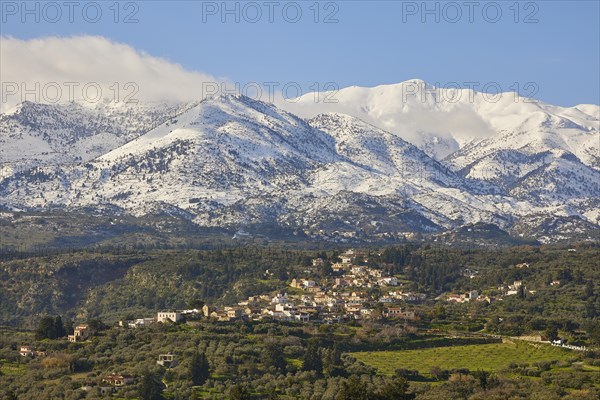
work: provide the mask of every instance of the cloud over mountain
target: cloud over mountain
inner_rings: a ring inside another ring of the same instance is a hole
[[[115,99],[121,101],[132,99],[143,101],[186,101],[203,98],[203,84],[225,81],[224,80],[198,71],[190,71],[166,59],[153,56],[125,44],[115,42],[100,36],[48,37],[25,40],[2,36],[0,40],[0,60],[2,88],[0,111],[4,112],[24,100],[47,103],[65,102],[74,99],[88,99],[91,103],[101,94],[103,98]]]

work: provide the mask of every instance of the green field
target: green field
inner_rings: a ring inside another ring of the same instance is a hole
[[[9,362],[6,360],[2,359],[1,361],[0,359],[0,376],[1,374],[10,375],[22,375],[24,374],[26,370],[26,366],[25,365]]]
[[[530,343],[519,341],[513,343],[505,343],[440,347],[427,349],[411,350],[364,352],[351,353],[358,360],[377,369],[382,373],[389,375],[394,374],[396,369],[402,368],[419,371],[421,375],[428,375],[431,368],[435,366],[448,370],[466,368],[472,371],[479,370],[495,371],[507,367],[511,362],[532,364],[542,361],[568,361],[577,355],[570,351],[544,344]]]

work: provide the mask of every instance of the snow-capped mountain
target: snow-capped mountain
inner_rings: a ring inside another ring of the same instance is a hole
[[[184,110],[189,105],[162,103],[128,104],[103,101],[95,103],[75,102],[54,105],[34,103],[26,101],[0,116],[0,161],[4,167],[4,171],[25,170],[35,166],[50,165],[66,165],[79,162],[86,162],[128,142],[166,120],[175,116]]]
[[[584,163],[595,168],[600,168],[599,148],[600,106],[585,104],[569,108],[555,106],[511,92],[505,92],[495,96],[469,89],[452,89],[438,88],[416,79],[392,85],[384,85],[371,88],[353,86],[333,92],[311,93],[290,101],[278,101],[279,106],[302,117],[310,118],[329,111],[351,115],[392,133],[417,146],[431,156],[439,160],[451,157],[453,166],[459,169],[471,164],[474,157],[482,157],[494,151],[505,149],[523,149],[532,152],[560,149],[573,153]],[[473,149],[467,155],[464,149]]]
[[[245,228],[267,226],[324,237],[335,231],[346,236],[377,237],[404,232],[434,232],[479,222],[492,223],[516,235],[527,233],[549,240],[563,232],[551,221],[564,221],[575,233],[598,228],[597,146],[592,139],[599,136],[591,105],[580,110],[560,111],[562,120],[550,123],[555,133],[521,115],[523,129],[541,126],[538,137],[531,134],[502,146],[510,131],[491,132],[469,141],[448,136],[457,148],[443,160],[434,158],[396,133],[342,112],[321,113],[307,120],[269,104],[238,95],[227,95],[184,104],[147,104],[129,105],[105,103],[92,106],[80,104],[52,105],[24,103],[0,117],[3,172],[0,176],[0,204],[6,209],[75,209],[97,207],[138,215],[169,212],[205,227]],[[501,110],[496,110],[496,121],[518,118],[513,115],[503,116]],[[489,166],[491,160],[498,163],[501,174]],[[571,138],[578,137],[581,148]],[[511,134],[520,138],[520,130]]]
[[[381,177],[390,192],[401,189],[406,189],[410,186],[429,183],[435,186],[450,186],[459,185],[463,182],[458,176],[446,167],[430,157],[416,147],[397,136],[369,124],[357,118],[342,114],[320,114],[309,121],[312,126],[329,134],[335,139],[337,153],[349,160],[360,169],[368,172],[368,178]],[[350,174],[348,178],[357,177],[359,174]]]
[[[420,80],[410,80],[394,85],[385,85],[372,88],[351,87],[335,92],[320,93],[318,97],[312,92],[292,101],[280,102],[280,106],[301,116],[311,118],[325,111],[344,113],[357,117],[412,143],[466,180],[472,188],[507,196],[520,203],[524,202],[542,208],[541,215],[549,212],[544,207],[551,206],[563,216],[578,215],[598,225],[600,202],[600,106],[584,104],[568,108],[555,106],[509,92],[496,96],[465,89],[449,89],[437,88]]]

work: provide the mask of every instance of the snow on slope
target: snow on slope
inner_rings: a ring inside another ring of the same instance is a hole
[[[342,114],[331,113],[318,116],[308,121],[312,126],[329,134],[335,139],[337,153],[349,160],[352,168],[339,166],[337,181],[355,182],[355,185],[347,184],[343,185],[344,190],[349,190],[357,192],[385,194],[396,193],[403,193],[407,194],[417,191],[421,188],[436,188],[448,186],[462,185],[462,179],[438,162],[434,160],[413,145],[396,136],[367,123],[357,118]],[[318,186],[321,182],[314,183]]]
[[[285,112],[279,112],[272,106],[239,96],[226,96],[205,100],[132,141],[107,153],[84,165],[57,172],[53,170],[48,174],[67,175],[68,193],[64,194],[64,188],[50,179],[33,183],[39,187],[31,189],[44,195],[24,199],[38,206],[50,201],[71,206],[93,205],[99,202],[115,204],[137,214],[149,213],[159,202],[190,210],[215,202],[227,205],[249,196],[300,189],[308,184],[310,171],[317,166],[337,159],[332,138],[310,127],[305,121]],[[10,195],[24,196],[18,189]]]
[[[311,118],[321,113],[334,112],[352,115],[380,128],[395,134],[420,148],[438,160],[444,159],[470,143],[476,143],[483,140],[493,140],[503,134],[520,135],[517,142],[501,140],[491,151],[501,148],[510,148],[527,146],[534,147],[542,146],[544,150],[560,148],[571,152],[587,164],[599,169],[599,149],[600,107],[593,105],[581,105],[569,108],[554,106],[532,99],[521,97],[511,92],[506,92],[496,97],[468,89],[452,89],[436,88],[420,80],[410,80],[398,84],[377,86],[372,88],[350,87],[334,92],[321,93],[316,103],[314,93],[309,93],[293,101],[279,101],[279,106],[300,116]],[[469,163],[470,159],[456,166],[460,169]]]
[[[129,104],[104,101],[91,104],[87,103],[70,103],[51,105],[25,102],[0,116],[0,163],[7,164],[18,170],[24,170],[32,166],[49,165],[57,165],[88,161],[131,140],[147,131],[157,124],[181,112],[188,105],[161,103]]]
[[[420,148],[435,158],[440,159],[457,150],[463,145],[473,139],[488,136],[494,133],[492,127],[480,116],[468,101],[469,95],[464,89],[456,93],[463,100],[455,102],[443,101],[442,97],[430,94],[431,86],[420,80],[410,80],[398,84],[377,86],[372,88],[354,86],[342,89],[337,92],[327,92],[320,95],[320,102],[315,102],[315,94],[309,93],[293,101],[281,101],[278,105],[284,109],[304,117],[311,118],[321,113],[342,113],[356,117],[382,129],[393,133]],[[323,102],[326,98],[336,102]]]
[[[10,149],[0,181],[0,203],[10,207],[26,208],[114,206],[136,215],[158,212],[178,212],[203,226],[239,226],[268,223],[291,229],[357,231],[366,235],[406,231],[431,231],[479,222],[491,222],[505,229],[547,235],[540,226],[552,226],[554,236],[561,230],[548,222],[548,218],[563,221],[576,229],[598,225],[598,171],[592,164],[597,153],[597,107],[586,105],[565,109],[539,103],[522,106],[509,103],[495,107],[486,103],[467,104],[407,103],[388,107],[384,101],[367,111],[392,124],[397,120],[384,111],[396,107],[401,111],[401,123],[426,123],[428,114],[449,120],[445,135],[430,137],[439,157],[442,147],[461,148],[439,162],[426,154],[431,147],[420,150],[397,133],[382,129],[367,115],[367,122],[338,112],[321,114],[307,121],[273,106],[241,96],[223,96],[189,104],[141,104],[136,107],[109,104],[97,107],[72,105],[50,106],[27,104],[0,118],[0,138]],[[388,102],[397,97],[398,84],[390,87],[352,90],[350,94],[377,98],[376,89]],[[480,126],[488,130],[484,139],[475,137]],[[452,131],[463,120],[465,129]],[[32,155],[24,144],[34,144]],[[409,121],[417,113],[421,119]]]

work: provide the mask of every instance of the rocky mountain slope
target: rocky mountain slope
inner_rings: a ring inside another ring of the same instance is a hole
[[[12,173],[38,166],[53,165],[66,165],[89,161],[132,140],[165,121],[176,116],[189,106],[185,104],[154,103],[134,104],[115,103],[110,101],[102,101],[97,103],[73,102],[62,104],[43,104],[26,101],[4,114],[0,114],[0,161],[4,172]]]
[[[410,232],[439,232],[481,222],[492,223],[516,236],[531,235],[550,241],[575,235],[592,237],[598,229],[598,130],[593,116],[594,106],[562,113],[558,121],[522,117],[524,132],[506,130],[463,143],[445,158],[439,160],[397,135],[353,116],[332,112],[306,120],[269,104],[230,94],[188,104],[147,104],[129,105],[104,103],[93,106],[77,104],[51,105],[24,103],[0,117],[0,136],[3,171],[0,180],[0,203],[5,210],[80,210],[90,207],[116,214],[169,214],[191,221],[199,226],[274,232],[300,232],[315,237],[378,238]]]

